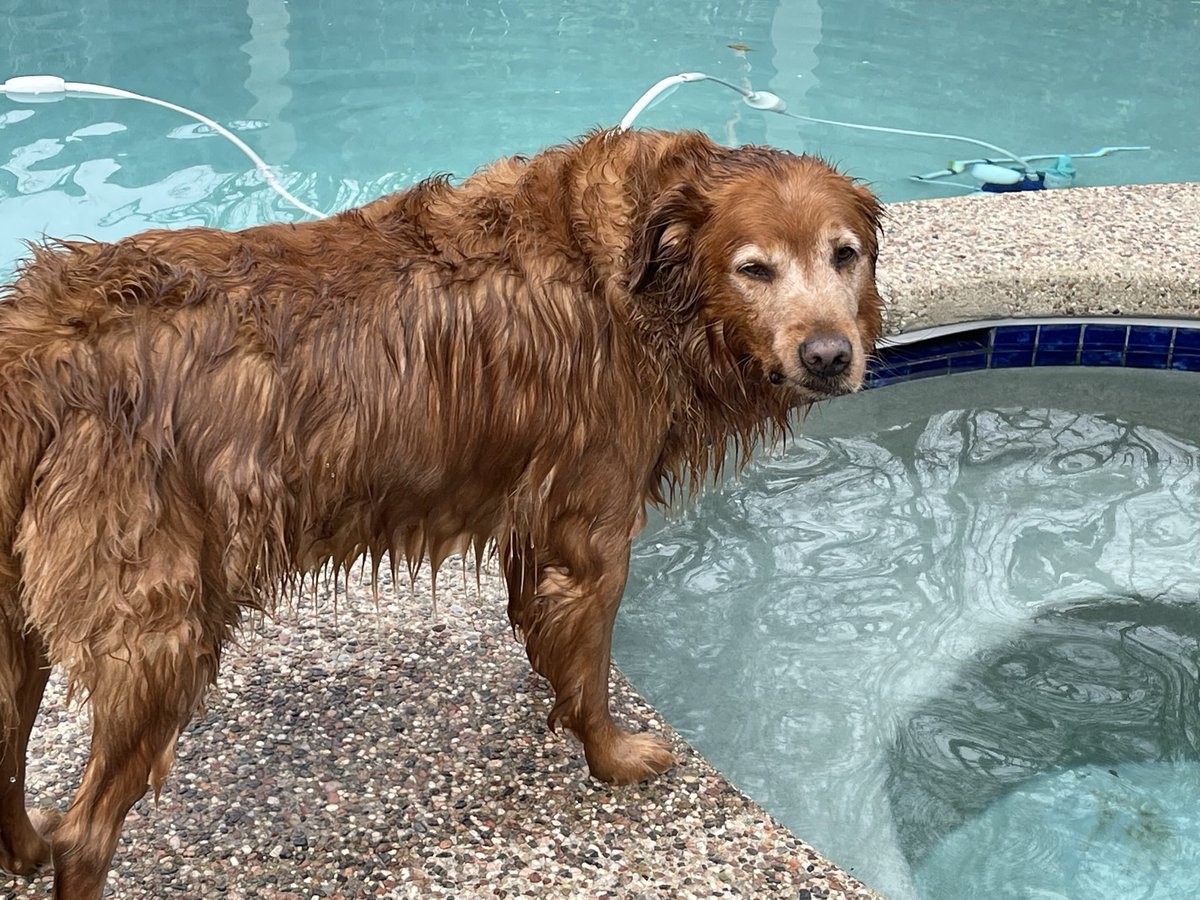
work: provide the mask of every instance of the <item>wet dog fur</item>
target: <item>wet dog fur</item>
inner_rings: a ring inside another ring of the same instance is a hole
[[[148,232],[113,243],[57,242],[34,246],[0,303],[0,865],[26,874],[53,860],[58,898],[99,898],[125,814],[147,789],[164,784],[179,735],[217,674],[220,655],[247,608],[270,608],[307,573],[387,556],[440,563],[454,552],[496,552],[508,584],[510,622],[557,698],[549,718],[581,739],[592,775],[615,784],[639,781],[669,768],[673,757],[659,739],[618,729],[607,709],[611,630],[626,580],[630,545],[649,503],[659,504],[718,474],[729,449],[741,460],[755,444],[786,432],[791,409],[858,388],[881,322],[874,273],[881,208],[871,193],[816,159],[760,147],[724,148],[695,133],[602,131],[534,156],[501,160],[455,186],[442,177],[319,222],[265,225],[234,233],[204,228]],[[59,665],[92,707],[91,757],[70,808],[52,833],[29,822],[24,792],[26,745],[50,667]]]

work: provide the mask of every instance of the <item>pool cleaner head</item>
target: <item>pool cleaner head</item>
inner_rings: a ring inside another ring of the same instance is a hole
[[[969,174],[980,183],[980,190],[991,193],[1001,193],[1063,188],[1072,186],[1076,173],[1070,155],[1058,155],[1053,166],[1043,171],[1025,172],[987,162],[976,162],[969,167]]]

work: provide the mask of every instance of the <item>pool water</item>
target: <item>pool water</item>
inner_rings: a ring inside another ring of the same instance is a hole
[[[797,833],[889,898],[1175,898],[1200,894],[1200,623],[1200,381],[1191,373],[1045,368],[957,375],[878,389],[819,406],[787,449],[754,462],[737,482],[709,492],[671,521],[657,520],[639,539],[615,640],[616,662],[639,690],[721,771]]]
[[[0,75],[47,74],[149,94],[198,110],[231,128],[276,167],[289,190],[321,210],[340,210],[443,170],[462,176],[502,154],[528,153],[618,120],[647,88],[666,75],[696,70],[783,96],[792,112],[845,121],[972,136],[1022,153],[1085,152],[1103,145],[1151,145],[1152,151],[1077,161],[1080,184],[1200,180],[1200,117],[1195,115],[1200,75],[1195,59],[1200,3],[1111,0],[1041,3],[1018,11],[1002,0],[949,3],[885,0],[742,2],[683,0],[663,3],[448,0],[436,3],[345,3],[274,0],[185,4],[127,0],[70,4],[25,0],[0,6]],[[234,227],[301,215],[265,188],[247,160],[227,142],[177,113],[129,101],[75,99],[32,105],[0,97],[0,275],[22,254],[21,241],[44,233],[112,238],[150,226],[216,225]],[[727,143],[762,142],[825,155],[891,200],[945,196],[961,189],[917,184],[907,178],[983,152],[971,145],[810,125],[752,110],[724,88],[689,84],[646,113],[639,125],[702,130]]]

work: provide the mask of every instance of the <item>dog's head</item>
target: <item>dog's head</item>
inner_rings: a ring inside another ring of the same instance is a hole
[[[881,331],[881,302],[874,279],[882,208],[874,195],[820,160],[766,148],[746,147],[712,152],[694,176],[669,187],[649,206],[631,255],[630,286],[633,291],[660,294],[674,306],[683,305],[708,334],[719,338],[747,379],[760,379],[777,390],[792,390],[803,403],[857,390],[864,377],[866,362]]]

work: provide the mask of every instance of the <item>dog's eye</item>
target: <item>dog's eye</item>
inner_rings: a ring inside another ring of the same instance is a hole
[[[835,249],[834,256],[834,263],[837,268],[844,268],[854,262],[858,255],[858,251],[852,246],[844,245]]]
[[[749,262],[738,267],[738,273],[755,280],[762,281],[768,281],[772,280],[774,274],[771,268],[765,264],[756,262]]]

